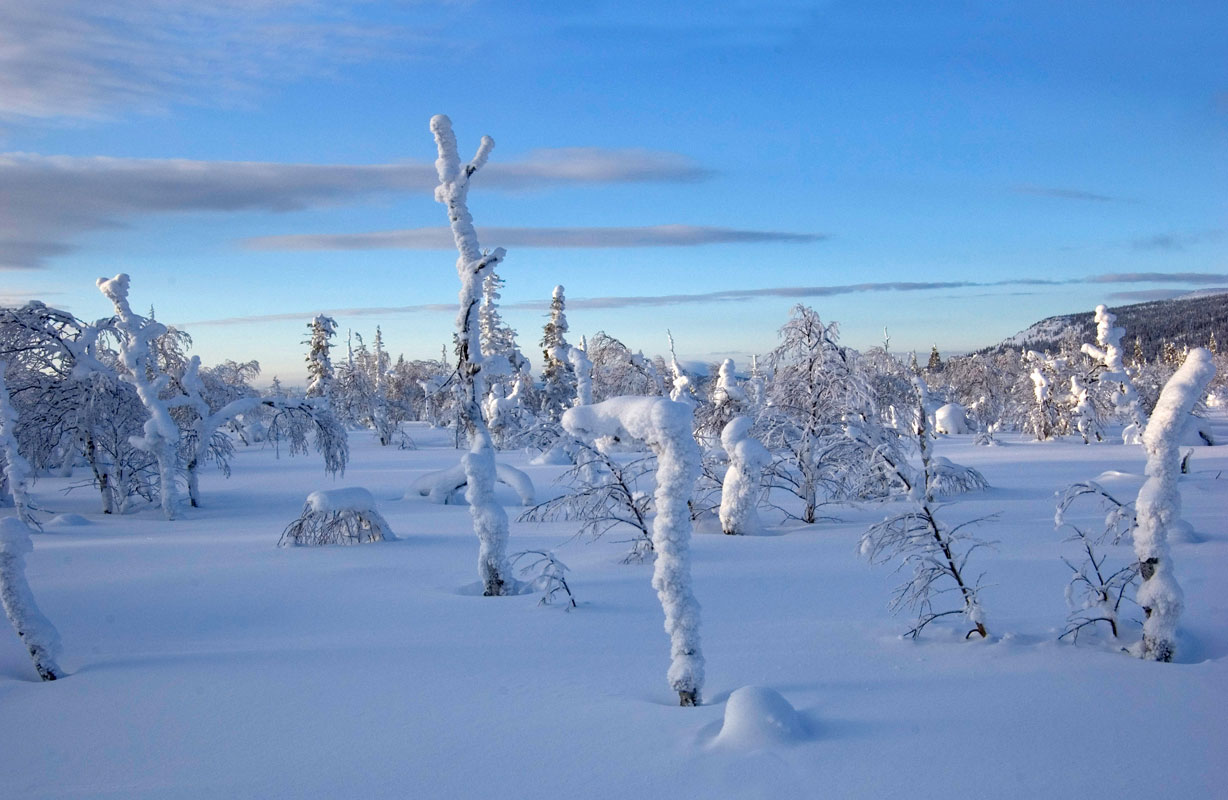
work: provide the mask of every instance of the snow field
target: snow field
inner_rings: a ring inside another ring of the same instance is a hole
[[[997,512],[977,533],[998,546],[975,554],[969,568],[985,571],[989,641],[962,641],[963,629],[935,622],[916,644],[897,638],[910,622],[884,610],[898,576],[858,559],[857,538],[888,506],[824,507],[840,522],[783,526],[765,510],[766,536],[696,535],[691,542],[694,592],[702,608],[706,681],[703,706],[684,709],[664,678],[670,647],[647,565],[620,564],[628,547],[614,531],[598,542],[572,541],[573,523],[516,523],[517,493],[498,484],[495,497],[513,517],[509,550],[550,549],[566,562],[580,608],[539,607],[535,595],[484,599],[473,567],[477,546],[468,509],[404,494],[419,476],[460,463],[448,432],[412,429],[419,451],[379,448],[365,433],[352,434],[352,462],[343,478],[327,478],[317,458],[275,459],[271,450],[240,447],[229,482],[212,469],[201,474],[204,504],[167,523],[156,509],[104,518],[90,489],[63,494],[67,479],[40,478],[30,493],[39,509],[86,518],[88,525],[51,525],[35,538],[26,573],[41,608],[61,632],[65,680],[40,684],[17,637],[0,635],[0,794],[7,797],[593,797],[924,797],[1155,796],[1143,771],[1156,769],[1166,797],[1217,797],[1228,784],[1228,722],[1223,712],[1228,675],[1228,534],[1222,513],[1228,493],[1228,447],[1200,448],[1181,483],[1182,513],[1201,541],[1172,544],[1173,567],[1186,595],[1175,664],[1144,663],[1116,651],[1138,639],[1139,626],[1127,622],[1122,643],[1083,637],[1077,647],[1055,641],[1065,622],[1065,534],[1053,529],[1053,493],[1071,481],[1093,479],[1129,500],[1144,480],[1142,448],[1003,438],[1001,447],[974,447],[968,435],[942,438],[934,453],[982,471],[993,488],[946,503],[942,518],[953,522]],[[348,486],[366,487],[401,540],[350,547],[277,549],[277,538],[310,492]],[[754,732],[783,708],[767,691],[796,711],[794,736],[723,736],[723,725]],[[559,490],[549,483],[564,467],[532,465],[527,455],[500,453],[499,458],[532,476],[540,500]],[[1131,558],[1125,544],[1106,550],[1113,561]],[[1147,753],[1136,734],[1148,730]],[[1082,523],[1099,515],[1083,507]]]

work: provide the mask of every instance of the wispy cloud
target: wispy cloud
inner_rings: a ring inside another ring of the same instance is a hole
[[[1218,229],[1193,232],[1168,232],[1137,238],[1131,241],[1131,247],[1136,250],[1149,251],[1176,252],[1204,242],[1218,240],[1223,237],[1223,231]]]
[[[128,220],[145,215],[192,211],[240,212],[253,210],[283,212],[352,202],[374,194],[392,192],[430,193],[437,181],[434,165],[421,163],[337,165],[51,156],[13,153],[0,155],[0,268],[29,268],[43,266],[49,258],[72,250],[72,238],[85,231],[122,226]],[[515,161],[490,163],[481,176],[483,188],[502,190],[528,190],[563,185],[588,185],[653,181],[684,182],[703,180],[709,173],[684,156],[672,153],[629,149],[568,148],[534,151]]]
[[[972,288],[987,289],[1026,286],[1063,286],[1076,284],[1181,282],[1204,284],[1228,283],[1228,273],[1123,273],[1094,275],[1067,279],[1016,279],[990,282],[968,281],[924,282],[883,282],[813,286],[780,287],[642,296],[613,296],[567,299],[568,309],[615,309],[744,302],[764,298],[803,300],[810,298],[869,293],[915,292]],[[331,309],[323,312],[336,316],[381,316],[422,313],[456,313],[454,302],[402,306]],[[320,310],[183,322],[182,326],[230,325],[308,319]],[[537,301],[500,304],[503,310],[541,311],[548,307],[548,301]],[[997,296],[1019,294],[1014,291],[992,293]]]
[[[228,103],[247,97],[266,83],[330,73],[337,65],[427,51],[425,37],[405,26],[362,22],[362,0],[109,0],[100,3],[93,0],[6,0],[0,4],[0,118],[100,117],[132,110],[153,111],[172,103]],[[448,47],[447,39],[430,44],[434,48]]]
[[[1112,273],[1090,276],[1084,280],[1090,283],[1181,283],[1207,285],[1219,284],[1228,282],[1228,274],[1219,273],[1186,272],[1170,273],[1148,272],[1138,272],[1134,273]]]
[[[1035,195],[1060,199],[1100,202],[1132,202],[1125,199],[1079,189],[1024,184],[1012,187],[1015,193]]]
[[[562,227],[536,228],[480,227],[479,232],[482,242],[493,245],[529,248],[627,248],[631,247],[694,246],[711,244],[780,242],[803,243],[824,240],[826,235],[736,229],[685,225],[660,225],[633,227]],[[455,247],[450,229],[439,227],[352,234],[308,234],[261,237],[244,240],[243,245],[251,249],[301,251],[305,250],[450,249]]]
[[[1109,293],[1106,297],[1107,300],[1130,302],[1144,302],[1169,299],[1189,293],[1187,291],[1178,289],[1154,289],[1152,290],[1126,291]]]

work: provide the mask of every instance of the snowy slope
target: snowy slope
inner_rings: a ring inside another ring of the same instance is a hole
[[[467,509],[404,496],[416,477],[457,461],[445,434],[415,429],[419,451],[383,450],[356,433],[351,469],[335,482],[312,459],[275,459],[269,450],[242,450],[228,482],[213,472],[202,477],[204,506],[168,523],[154,511],[112,519],[98,515],[89,489],[62,495],[66,481],[43,479],[33,489],[41,508],[85,516],[89,525],[51,525],[36,540],[27,575],[43,609],[63,634],[66,680],[39,684],[17,639],[0,630],[0,796],[18,798],[371,798],[1114,797],[1217,797],[1228,784],[1228,719],[1223,712],[1228,675],[1228,534],[1222,513],[1228,493],[1228,447],[1201,448],[1182,487],[1184,512],[1202,541],[1172,547],[1187,604],[1177,664],[1146,663],[1125,656],[1103,639],[1060,644],[1069,546],[1053,528],[1053,492],[1068,482],[1093,478],[1126,497],[1142,483],[1143,453],[1137,446],[1008,442],[980,449],[962,435],[942,439],[936,452],[982,470],[994,488],[950,503],[942,511],[953,522],[999,512],[979,530],[997,549],[975,553],[970,569],[985,571],[988,642],[965,642],[956,626],[933,627],[916,643],[898,638],[908,622],[885,611],[896,577],[857,558],[857,537],[884,507],[827,509],[842,521],[782,529],[758,537],[696,536],[692,558],[708,675],[704,706],[681,709],[664,676],[670,657],[648,565],[622,565],[627,543],[571,540],[572,524],[512,524],[511,550],[551,547],[568,566],[580,607],[569,613],[531,597],[478,597],[475,542]],[[277,538],[312,490],[348,486],[370,488],[400,541],[348,547],[277,549]],[[542,497],[561,468],[532,466],[524,455],[502,456],[534,477]],[[719,736],[730,693],[751,684],[769,691],[742,693],[739,718]],[[746,717],[780,712],[780,735],[759,735]],[[501,485],[498,496],[514,517],[519,498]],[[1129,558],[1125,544],[1109,558]]]
[[[1126,329],[1125,343],[1131,351],[1136,337],[1141,338],[1144,352],[1148,359],[1154,359],[1165,339],[1179,345],[1206,346],[1212,331],[1220,342],[1228,340],[1228,289],[1202,289],[1170,299],[1109,308],[1118,317],[1117,325]],[[1056,351],[1063,337],[1069,335],[1078,343],[1096,341],[1093,309],[1084,312],[1050,317],[1040,321],[987,350],[998,350],[1006,348]]]

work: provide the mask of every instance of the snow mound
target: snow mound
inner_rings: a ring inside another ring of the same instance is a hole
[[[937,409],[934,416],[935,422],[935,429],[938,433],[949,434],[965,434],[971,432],[967,419],[966,410],[963,406],[957,403],[949,403]]]
[[[71,513],[67,513],[54,516],[43,525],[48,526],[59,527],[78,526],[83,526],[92,524],[87,518],[79,514]]]
[[[806,739],[805,725],[798,713],[786,699],[773,689],[756,686],[747,686],[735,690],[727,700],[722,727],[715,740],[715,744],[741,749],[761,749],[767,747],[793,744]]]
[[[311,511],[322,513],[345,510],[360,512],[372,511],[375,507],[375,500],[370,491],[361,487],[348,487],[338,489],[314,491],[307,496],[306,503]]]

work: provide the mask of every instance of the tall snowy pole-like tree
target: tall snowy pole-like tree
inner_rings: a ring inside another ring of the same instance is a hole
[[[1180,472],[1179,444],[1182,432],[1194,406],[1214,377],[1216,371],[1212,355],[1202,347],[1190,351],[1184,363],[1163,388],[1143,435],[1143,443],[1147,456],[1145,471],[1147,478],[1136,500],[1136,528],[1134,534],[1134,547],[1143,581],[1135,599],[1146,615],[1140,654],[1144,659],[1168,662],[1174,657],[1177,621],[1183,608],[1183,594],[1173,574],[1168,545],[1168,532],[1180,521],[1180,493],[1177,485]]]
[[[462,166],[449,117],[437,114],[429,122],[439,152],[436,167],[440,182],[435,191],[435,200],[446,205],[452,232],[459,254],[456,266],[461,285],[456,330],[457,375],[460,382],[459,413],[470,439],[470,450],[463,460],[467,485],[466,493],[480,546],[479,573],[487,596],[501,596],[511,589],[506,559],[508,516],[494,498],[496,475],[494,446],[480,408],[485,392],[480,341],[479,309],[483,280],[506,255],[502,247],[486,254],[480,250],[476,231],[467,207],[469,180],[486,162],[495,142],[488,136],[484,136],[473,160]]]
[[[28,461],[21,455],[14,432],[19,417],[11,403],[6,381],[7,363],[0,361],[0,452],[4,459],[4,475],[16,509],[22,522],[37,530],[40,526],[31,513],[26,490],[30,469]]]
[[[60,645],[58,633],[37,607],[24,573],[25,556],[33,550],[29,527],[16,517],[0,518],[0,603],[14,629],[25,645],[42,680],[52,681],[64,676],[56,661]]]
[[[656,516],[653,522],[652,541],[656,558],[652,583],[665,612],[665,628],[671,638],[671,664],[667,676],[671,688],[678,692],[681,706],[699,706],[704,675],[704,660],[700,647],[700,609],[692,591],[690,548],[692,526],[689,501],[700,472],[701,453],[692,433],[693,409],[692,405],[654,397],[615,397],[597,404],[577,406],[566,411],[561,424],[572,435],[590,442],[606,436],[628,442],[643,442],[651,448],[658,460],[654,498]]]
[[[169,376],[159,371],[152,355],[151,346],[156,339],[167,332],[166,327],[150,318],[141,317],[132,311],[128,298],[129,276],[122,273],[111,279],[97,278],[97,287],[114,305],[117,316],[116,327],[120,334],[120,357],[126,371],[120,378],[134,387],[149,416],[144,425],[144,436],[132,438],[132,445],[156,457],[159,473],[159,493],[164,517],[174,520],[178,498],[176,475],[178,463],[177,453],[180,431],[160,395],[169,383]]]

